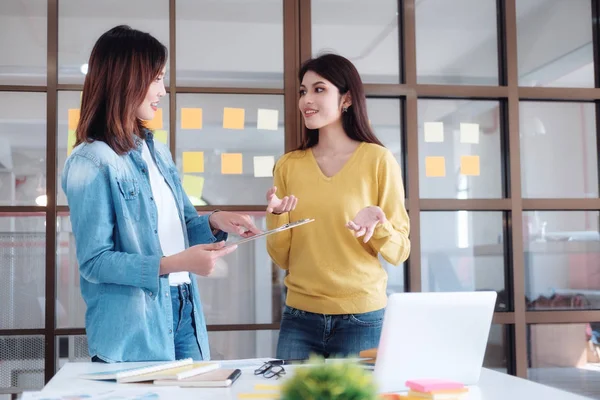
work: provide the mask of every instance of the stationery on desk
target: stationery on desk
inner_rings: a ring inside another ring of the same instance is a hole
[[[222,368],[216,370],[186,378],[179,380],[155,380],[154,385],[165,386],[194,387],[230,387],[241,375],[241,369],[232,369]]]
[[[175,368],[177,368],[189,365],[193,363],[192,358],[185,359],[171,362],[165,362],[148,365],[140,367],[130,368],[120,368],[113,370],[79,375],[79,378],[91,380],[115,380],[119,381],[128,378]]]
[[[406,400],[462,400],[467,398],[468,394],[468,389],[462,383],[453,381],[437,379],[415,379],[406,382],[406,386],[410,389],[408,394],[402,396],[399,398]]]
[[[133,376],[117,379],[117,383],[128,383],[145,382],[159,380],[171,380],[175,382],[180,380],[209,372],[219,368],[221,364],[214,362],[197,362],[195,363],[176,368],[172,368],[164,370]]]

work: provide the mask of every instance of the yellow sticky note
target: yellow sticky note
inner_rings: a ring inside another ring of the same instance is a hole
[[[80,117],[80,109],[69,109],[68,112],[68,129],[71,130],[75,130],[79,121]]]
[[[437,156],[435,157],[426,157],[425,163],[426,173],[426,177],[443,177],[446,175],[445,168],[445,158]]]
[[[260,384],[255,384],[254,389],[254,390],[259,391],[277,391],[281,390],[281,386],[280,385]]]
[[[204,181],[204,177],[200,176],[191,175],[185,174],[183,177],[182,185],[187,195],[199,198],[203,197],[202,196]]]
[[[163,128],[163,113],[162,108],[158,108],[153,119],[150,121],[146,121],[146,122],[145,126],[149,129],[154,130],[159,129],[157,130],[162,130]]]
[[[223,129],[244,129],[244,125],[245,111],[243,108],[229,108],[225,107],[223,115]]]
[[[221,170],[222,174],[242,174],[243,170],[242,163],[243,159],[241,153],[223,153],[221,156]]]
[[[202,108],[181,108],[181,129],[202,129]]]
[[[155,140],[161,142],[166,145],[168,141],[168,132],[165,130],[155,130],[154,132],[153,130]]]
[[[67,155],[68,157],[71,153],[75,144],[76,140],[76,131],[74,130],[69,129],[68,133],[67,144]]]
[[[461,156],[461,174],[465,175],[474,176],[480,176],[480,160],[479,156]]]
[[[204,173],[204,152],[183,152],[183,173]]]

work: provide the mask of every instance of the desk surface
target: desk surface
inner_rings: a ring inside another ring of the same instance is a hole
[[[57,392],[82,393],[91,393],[113,389],[143,389],[155,391],[158,395],[166,394],[166,398],[205,400],[237,400],[240,393],[256,393],[255,384],[280,385],[283,380],[267,379],[253,374],[253,370],[269,359],[248,359],[246,360],[235,360],[219,361],[223,367],[233,367],[242,369],[242,375],[232,387],[224,389],[186,388],[179,388],[175,387],[163,388],[146,384],[117,384],[113,382],[92,381],[77,378],[80,373],[95,372],[121,368],[125,365],[90,363],[68,363],[60,369],[52,379],[44,388],[42,392],[47,395]],[[582,400],[587,398],[488,369],[483,367],[479,385],[470,387],[468,400],[522,400],[541,399],[564,400]],[[128,367],[142,366],[148,363],[129,363]],[[293,370],[292,366],[287,366],[286,370]]]

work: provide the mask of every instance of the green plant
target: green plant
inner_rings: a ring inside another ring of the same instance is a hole
[[[325,363],[321,358],[311,357],[307,366],[299,366],[294,369],[294,374],[284,384],[282,388],[282,400],[373,400],[377,399],[377,390],[370,373],[360,366],[352,362],[337,361],[332,363]]]

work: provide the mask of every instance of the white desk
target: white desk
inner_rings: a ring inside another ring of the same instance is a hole
[[[122,388],[140,388],[160,390],[159,394],[166,394],[165,398],[205,400],[238,400],[238,393],[257,393],[254,386],[258,383],[273,385],[280,385],[283,380],[268,379],[254,375],[253,370],[269,359],[251,359],[249,360],[236,360],[220,361],[223,367],[234,367],[242,369],[242,375],[231,388],[210,389],[188,388],[161,388],[146,384],[118,384],[111,382],[92,381],[77,378],[78,374],[116,369],[124,365],[92,363],[68,363],[62,368],[58,372],[44,388],[42,392],[48,395],[55,392],[91,392],[105,390],[117,387]],[[587,398],[484,368],[478,385],[470,387],[469,400],[524,400],[541,399],[564,400],[582,400]],[[286,366],[287,378],[294,372],[292,366]],[[141,366],[145,363],[132,363],[127,366]]]

